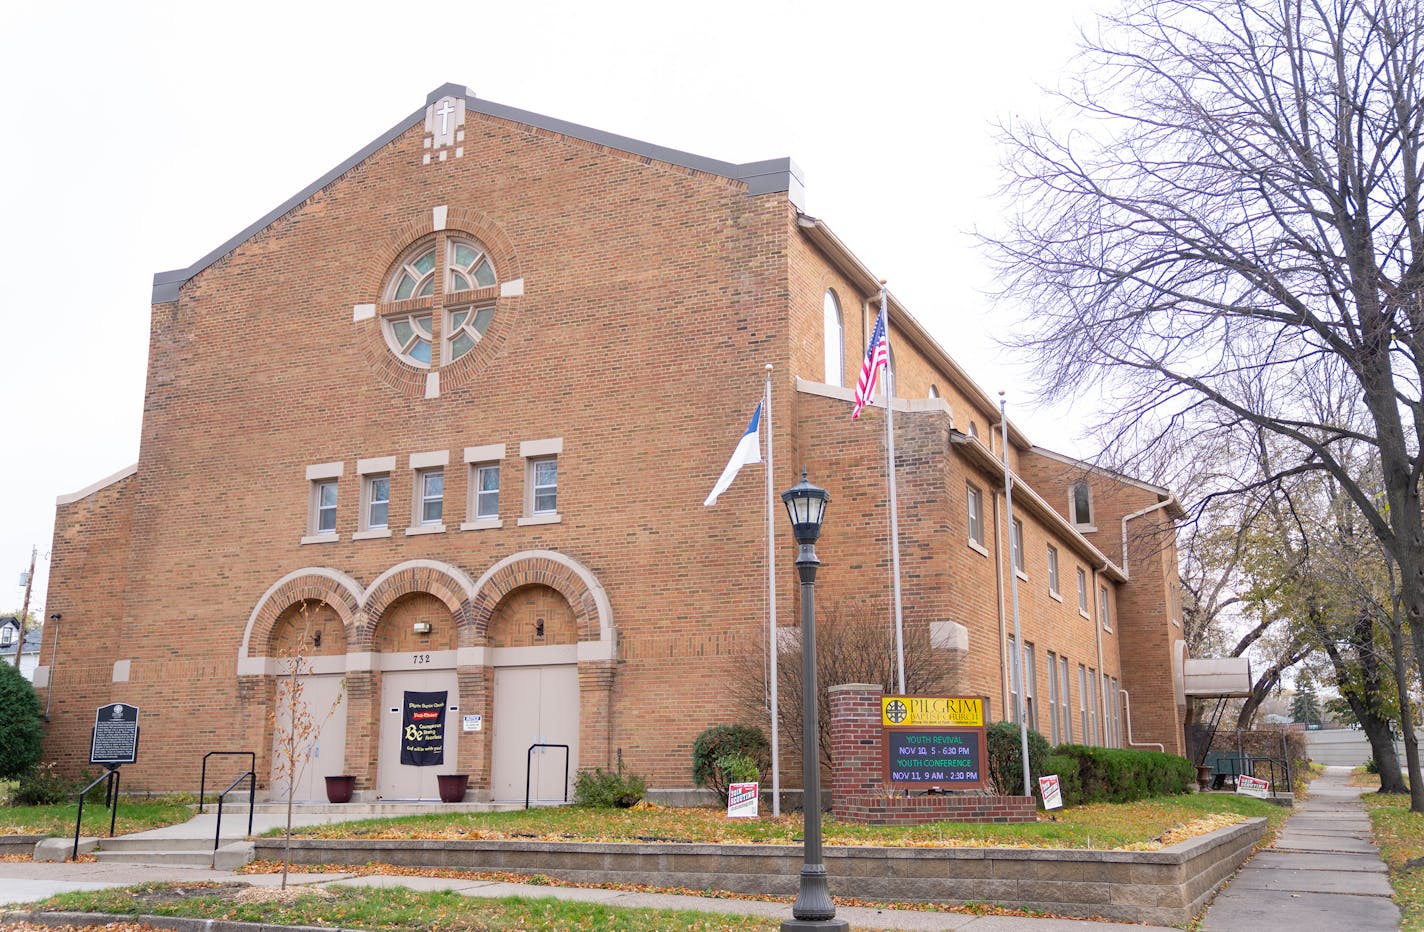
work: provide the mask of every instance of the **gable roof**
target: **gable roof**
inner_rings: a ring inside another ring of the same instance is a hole
[[[187,268],[154,273],[152,303],[174,301],[185,283],[401,135],[425,119],[426,108],[445,97],[463,97],[466,110],[576,138],[621,151],[746,183],[749,196],[784,191],[797,209],[803,209],[804,185],[801,170],[789,157],[737,164],[704,157],[477,98],[467,87],[448,82],[429,93],[425,104],[329,171]]]

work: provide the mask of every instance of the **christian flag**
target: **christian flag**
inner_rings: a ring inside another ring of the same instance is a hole
[[[759,424],[763,405],[759,402],[746,429],[723,472],[705,502],[704,507],[714,505],[717,499],[731,484],[744,464],[762,463],[760,451]]]
[[[882,308],[871,335],[864,363],[859,375],[854,396],[854,408],[851,419],[857,419],[861,409],[871,403],[879,372],[881,366],[888,365],[888,346],[886,330],[885,310],[882,302]]]

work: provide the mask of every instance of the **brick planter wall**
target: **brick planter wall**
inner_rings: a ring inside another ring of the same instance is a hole
[[[881,713],[882,687],[870,684],[845,684],[829,688],[831,744],[833,749],[832,788],[832,815],[839,820],[881,825],[911,825],[939,821],[1020,823],[1035,822],[1038,807],[1033,796],[999,796],[960,794],[897,796],[884,783],[884,753]]]

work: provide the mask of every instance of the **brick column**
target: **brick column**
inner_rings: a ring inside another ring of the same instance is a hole
[[[461,721],[447,723],[447,728],[460,728],[461,732],[458,747],[457,772],[470,774],[470,790],[488,790],[488,767],[487,738],[490,726],[486,697],[486,667],[462,666],[457,669],[458,690],[462,715],[482,714],[482,731],[464,734]]]
[[[578,664],[579,697],[579,757],[576,768],[582,770],[597,767],[608,769],[613,767],[611,711],[615,666],[612,661],[585,661]]]
[[[832,749],[832,813],[837,818],[844,818],[844,810],[855,798],[883,795],[883,738],[881,724],[881,708],[882,686],[870,684],[845,684],[828,688],[830,738]]]
[[[374,787],[376,776],[376,759],[379,723],[379,685],[376,673],[372,671],[351,671],[346,674],[347,730],[345,755],[346,773],[357,776],[357,789],[369,790]]]

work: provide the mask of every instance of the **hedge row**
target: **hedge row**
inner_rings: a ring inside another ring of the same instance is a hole
[[[1030,768],[1033,777],[1057,773],[1065,803],[1073,805],[1096,802],[1126,802],[1156,796],[1188,793],[1195,782],[1195,768],[1186,758],[1156,752],[1065,744],[1051,749],[1042,735],[1030,729],[1028,733]],[[1022,796],[1022,748],[1019,727],[1011,722],[998,722],[986,728],[988,765],[992,781],[1000,793]],[[1034,795],[1039,795],[1035,779]]]

